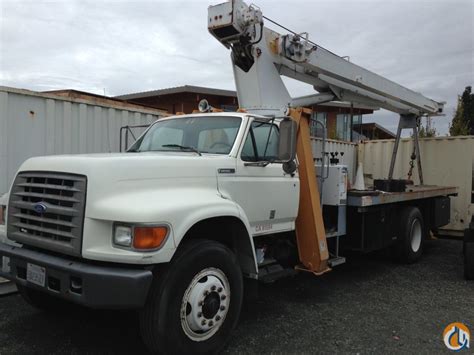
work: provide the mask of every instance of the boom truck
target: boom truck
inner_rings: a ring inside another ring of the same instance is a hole
[[[400,114],[397,143],[403,128],[413,129],[416,143],[418,119],[422,116],[441,114],[443,105],[356,65],[316,44],[305,34],[275,32],[264,25],[267,20],[256,6],[249,6],[240,0],[232,0],[209,8],[207,22],[210,33],[231,52],[236,87],[241,108],[238,112],[220,112],[203,104],[200,113],[168,117],[155,121],[126,153],[40,157],[27,160],[20,168],[10,190],[6,219],[7,239],[0,244],[1,276],[14,281],[25,301],[41,308],[55,308],[60,299],[93,308],[138,309],[142,338],[151,352],[215,353],[225,345],[237,323],[244,294],[251,291],[257,282],[270,282],[297,272],[324,274],[345,261],[340,250],[351,249],[365,252],[390,247],[395,256],[407,262],[414,262],[420,258],[427,233],[449,222],[449,196],[456,193],[455,187],[405,186],[398,188],[391,176],[398,143],[395,145],[390,176],[381,184],[385,191],[347,191],[347,167],[324,154],[316,163],[312,153],[309,128],[310,112],[301,106],[335,100],[341,100],[381,107]],[[318,93],[296,100],[291,98],[282,80],[282,75],[313,85]],[[423,184],[418,144],[416,144],[420,179]]]

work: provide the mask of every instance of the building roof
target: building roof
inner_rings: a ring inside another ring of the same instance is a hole
[[[131,108],[135,109],[140,108],[144,108],[154,110],[159,110],[165,112],[167,111],[165,110],[143,104],[130,103],[121,99],[92,93],[73,89],[63,89],[59,90],[42,91],[42,93],[49,95],[61,96],[66,98],[87,100],[97,104],[111,104],[125,108]]]
[[[162,89],[127,94],[116,96],[113,98],[123,100],[131,100],[164,95],[184,93],[195,93],[197,94],[222,96],[233,97],[237,98],[237,93],[233,90],[227,90],[212,88],[189,85]],[[351,104],[349,102],[334,101],[330,102],[318,104],[318,106],[324,106],[346,108],[350,108]],[[377,107],[355,103],[352,106],[357,109],[378,110]]]
[[[361,130],[362,132],[373,131],[379,131],[384,136],[383,139],[389,139],[397,137],[394,133],[382,126],[374,122],[368,122],[370,123],[354,124],[353,129],[356,131]]]
[[[115,96],[116,99],[127,100],[131,100],[139,98],[143,98],[156,96],[173,94],[182,93],[192,93],[222,96],[237,97],[236,91],[211,88],[197,86],[187,85],[182,86],[149,91],[135,93]]]
[[[67,95],[65,91],[76,91],[74,90],[43,91],[34,91],[26,89],[17,88],[0,85],[0,92],[11,93],[32,97],[37,97],[45,99],[51,99],[67,102],[73,102],[83,104],[100,106],[101,107],[121,109],[126,109],[147,114],[162,116],[168,116],[167,112],[156,108],[143,105],[132,104],[118,100],[111,99],[109,100],[104,100],[100,98],[100,95],[90,94],[82,92],[82,96],[72,95]],[[95,97],[99,95],[99,98]]]

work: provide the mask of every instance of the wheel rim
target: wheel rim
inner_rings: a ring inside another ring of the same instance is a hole
[[[412,223],[411,228],[411,245],[412,251],[416,253],[420,249],[421,245],[422,237],[422,230],[421,223],[419,219],[415,219]]]
[[[194,276],[184,294],[181,307],[181,325],[186,335],[193,341],[203,341],[209,339],[219,330],[223,323],[228,312],[230,300],[230,286],[227,278],[222,270],[215,268],[206,268]]]

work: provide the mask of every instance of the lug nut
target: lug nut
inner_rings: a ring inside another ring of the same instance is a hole
[[[225,300],[226,299],[226,295],[221,295],[221,300]]]
[[[221,320],[221,318],[218,314],[215,318],[216,322],[217,321]]]
[[[202,312],[200,312],[196,315],[199,317],[202,317]]]
[[[222,292],[223,288],[222,290],[222,287],[219,287],[217,290],[219,293]]]
[[[225,310],[225,306],[223,305],[221,305],[220,308],[221,311],[224,311]]]
[[[213,326],[213,321],[212,320],[208,322],[210,323],[208,324],[210,328],[211,327]]]
[[[202,320],[201,324],[204,326],[205,324],[206,326],[206,320]]]
[[[216,286],[214,284],[211,288],[211,291],[215,291],[216,290]]]

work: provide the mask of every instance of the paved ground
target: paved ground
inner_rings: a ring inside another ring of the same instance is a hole
[[[387,260],[384,254],[352,257],[347,264],[339,267],[333,272],[319,278],[308,275],[302,275],[261,288],[260,301],[245,306],[238,329],[225,352],[230,353],[268,353],[272,352],[289,353],[432,353],[447,352],[440,337],[445,325],[455,321],[463,322],[474,332],[474,282],[464,281],[462,272],[461,243],[456,241],[439,240],[428,243],[423,260],[418,264],[409,266],[395,264]],[[54,315],[37,311],[24,303],[19,295],[0,298],[0,354],[53,353],[132,353],[136,354],[145,352],[136,329],[136,320],[134,314],[77,310],[71,314]]]

